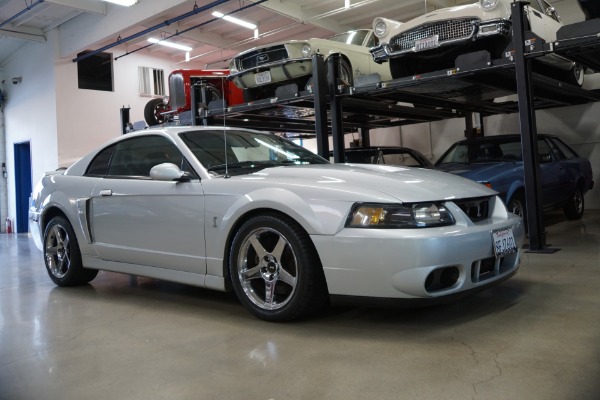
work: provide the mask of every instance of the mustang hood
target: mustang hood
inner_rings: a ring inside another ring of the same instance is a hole
[[[500,163],[482,163],[464,164],[456,163],[448,164],[436,167],[438,171],[448,172],[452,174],[480,182],[486,181],[490,181],[501,176],[502,175],[519,167],[522,167],[522,163],[502,162]]]
[[[358,165],[350,164],[331,164],[329,165],[315,165],[268,168],[253,175],[264,176],[266,181],[270,181],[276,184],[287,185],[308,185],[312,187],[346,192],[363,193],[371,195],[386,195],[391,196],[403,202],[434,201],[457,198],[480,197],[494,195],[496,192],[480,184],[466,179],[441,172],[425,169],[362,164]]]

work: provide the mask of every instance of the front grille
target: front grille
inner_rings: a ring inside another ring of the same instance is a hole
[[[267,64],[288,59],[287,49],[282,45],[259,49],[245,54],[238,59],[237,66],[241,71],[255,68],[265,64]]]
[[[468,199],[464,199],[455,201],[455,203],[473,222],[477,222],[488,218],[489,212],[489,197],[484,198]]]
[[[438,44],[447,41],[471,38],[475,31],[475,23],[479,20],[476,18],[467,18],[469,19],[446,20],[422,25],[414,29],[395,36],[390,40],[390,47],[393,52],[404,51],[412,49],[415,45],[416,40],[432,37],[438,34]]]

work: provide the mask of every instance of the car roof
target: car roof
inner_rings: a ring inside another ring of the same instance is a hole
[[[521,138],[521,134],[505,134],[501,135],[498,135],[479,137],[464,139],[455,143],[471,143],[482,142],[497,141],[501,141],[510,139],[512,140]],[[555,138],[558,136],[546,134],[537,134],[538,138]]]

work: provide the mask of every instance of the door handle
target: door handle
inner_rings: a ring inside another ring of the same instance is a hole
[[[101,195],[99,196],[112,196],[112,190],[108,189],[103,189],[105,190],[100,190],[99,194]]]

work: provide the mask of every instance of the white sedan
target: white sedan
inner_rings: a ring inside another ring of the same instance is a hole
[[[30,215],[30,229],[37,246],[43,251],[46,268],[51,279],[60,287],[90,283],[100,269],[155,278],[220,290],[233,289],[246,308],[260,318],[277,322],[303,317],[325,306],[331,298],[386,302],[440,301],[456,297],[494,285],[513,275],[518,269],[524,230],[521,218],[508,212],[495,191],[469,180],[433,170],[373,165],[331,164],[309,151],[275,135],[250,130],[219,127],[156,128],[120,137],[81,159],[66,170],[46,174],[35,188]]]
[[[404,23],[379,17],[373,21],[374,32],[381,42],[370,50],[376,63],[388,62],[393,79],[440,70],[454,68],[456,58],[467,53],[488,52],[492,60],[503,58],[504,54],[513,50],[510,46],[512,38],[511,12],[513,0],[480,0],[476,3],[439,9],[413,19]],[[546,42],[554,42],[557,38],[557,31],[563,26],[554,8],[546,0],[530,0],[525,10],[529,27],[532,32]],[[580,65],[555,54],[551,53],[535,60],[534,69],[541,73],[579,86],[583,84],[584,70]]]
[[[274,97],[276,87],[287,84],[296,84],[299,90],[305,90],[311,84],[312,70],[312,56],[318,53],[323,55],[326,61],[332,54],[339,54],[341,57],[338,69],[339,82],[352,87],[360,77],[373,74],[374,79],[378,81],[391,79],[388,66],[382,66],[374,62],[368,49],[378,43],[371,29],[360,29],[336,35],[326,39],[318,38],[303,40],[293,40],[250,49],[239,54],[232,58],[229,64],[230,72],[229,78],[240,88],[246,90],[246,100],[253,100],[261,98]]]

